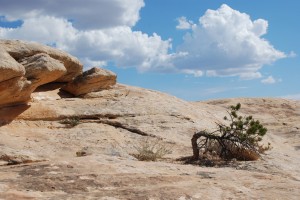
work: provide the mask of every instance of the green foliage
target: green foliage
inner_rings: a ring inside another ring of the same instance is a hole
[[[159,140],[150,140],[148,139],[143,141],[137,146],[135,146],[137,153],[133,154],[134,157],[141,161],[155,161],[162,158],[166,155],[172,153],[172,151],[170,147],[164,144]]]
[[[270,144],[268,147],[264,147],[259,144],[263,137],[267,133],[267,129],[259,122],[261,121],[256,120],[251,116],[242,116],[238,114],[238,112],[242,106],[239,102],[236,106],[230,106],[230,110],[226,112],[228,112],[228,116],[224,116],[224,120],[229,122],[225,124],[217,124],[218,128],[217,130],[210,133],[203,131],[194,134],[192,139],[193,155],[194,159],[199,159],[199,153],[203,152],[202,153],[202,157],[205,157],[207,153],[212,152],[222,158],[228,159],[235,158],[241,160],[255,160],[259,158],[259,154],[269,149],[270,149]]]
[[[224,117],[224,120],[230,121],[229,127],[222,124],[218,125],[219,127],[220,132],[224,138],[225,137],[232,136],[242,143],[248,143],[252,145],[257,146],[257,142],[261,141],[263,136],[266,134],[267,130],[260,122],[260,121],[253,119],[252,115],[245,117],[241,116],[237,114],[237,110],[238,112],[242,106],[239,102],[236,106],[232,106],[230,107],[231,109],[229,113],[230,118]]]

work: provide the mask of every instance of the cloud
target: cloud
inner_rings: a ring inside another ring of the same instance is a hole
[[[261,83],[266,84],[273,84],[277,83],[282,82],[282,79],[280,78],[274,78],[273,76],[269,76],[266,78],[261,80]]]
[[[181,53],[173,54],[168,53],[171,47],[171,40],[163,40],[160,36],[155,33],[151,35],[146,34],[140,31],[133,31],[132,28],[139,19],[139,11],[144,5],[144,0],[88,0],[84,1],[80,0],[34,0],[20,1],[12,0],[8,1],[0,0],[0,15],[2,20],[20,20],[24,21],[20,27],[12,28],[0,27],[0,38],[13,39],[19,39],[39,42],[53,46],[66,51],[80,59],[84,64],[86,68],[96,65],[99,66],[106,66],[109,62],[119,67],[136,67],[138,71],[144,72],[149,70],[156,71],[172,72],[176,71],[169,61],[184,54]]]
[[[136,67],[140,71],[146,71],[151,68],[152,69],[159,65],[159,66],[166,62],[165,66],[167,66],[167,60],[173,56],[167,53],[171,45],[169,40],[164,41],[156,33],[150,36],[138,31],[133,31],[129,26],[118,26],[110,28],[94,30],[79,30],[73,27],[72,23],[62,18],[58,18],[51,16],[42,16],[40,17],[25,19],[23,25],[18,28],[0,28],[0,38],[24,39],[49,44],[54,44],[58,48],[66,51],[80,58],[88,68],[90,64],[95,64],[103,66],[107,64],[107,62],[112,61],[118,66],[123,67]]]
[[[178,26],[177,24],[176,29],[183,30],[191,29],[193,27],[194,23],[191,21],[190,20],[188,21],[186,17],[183,16],[177,19],[178,23]]]
[[[208,88],[203,91],[204,94],[206,95],[210,95],[214,94],[223,93],[230,91],[237,90],[241,90],[248,89],[248,87],[215,87],[213,88]]]
[[[288,55],[288,57],[292,58],[297,57],[297,54],[293,51],[291,51]]]
[[[273,76],[268,76],[268,77],[260,81],[265,84],[273,84],[279,82],[283,81],[280,79],[276,80],[274,77],[273,79]]]
[[[174,53],[170,53],[172,46],[172,39],[163,40],[156,32],[151,35],[138,31],[133,31],[132,28],[140,18],[139,11],[144,5],[144,0],[51,0],[28,0],[24,1],[10,0],[0,0],[0,14],[1,20],[13,21],[22,20],[22,26],[14,28],[0,27],[0,38],[29,40],[51,45],[68,52],[79,58],[88,68],[95,65],[104,66],[111,63],[119,67],[134,67],[141,72],[152,71],[168,73],[180,73],[191,74],[197,77],[204,76],[238,76],[243,79],[261,78],[260,69],[263,65],[272,63],[281,58],[287,57],[284,53],[277,50],[266,40],[260,37],[267,33],[268,22],[262,19],[252,21],[248,15],[232,9],[226,5],[222,5],[218,10],[209,10],[199,19],[199,23],[195,24],[184,17],[179,17],[177,29],[191,29],[185,34],[183,43],[176,48]]]
[[[232,76],[239,76],[241,80],[248,80],[255,79],[263,77],[262,76],[260,72],[256,72],[251,70],[244,69],[244,71],[242,72],[240,72],[240,69],[225,69],[221,71],[213,70],[208,70],[206,71],[206,75],[209,77],[223,77],[230,76],[228,75],[229,73],[231,77]],[[219,73],[222,72],[222,74]]]
[[[118,26],[126,26],[133,27],[139,19],[139,11],[144,5],[144,0],[50,0],[28,0],[24,1],[16,0],[0,0],[0,14],[6,17],[6,19],[11,21],[20,19],[24,20],[41,16],[53,16],[59,18],[63,18],[72,21],[75,28],[82,29],[91,29],[108,28]]]
[[[186,70],[204,71],[208,74],[216,76],[239,76],[244,79],[256,78],[260,78],[261,76],[259,72],[263,65],[271,64],[272,63],[279,59],[287,57],[284,53],[277,50],[265,39],[260,37],[267,33],[268,24],[267,20],[259,19],[252,21],[249,15],[235,10],[224,4],[218,10],[207,10],[205,14],[199,19],[199,24],[193,25],[191,33],[187,33],[184,37],[184,42],[177,48],[177,52],[185,52],[186,56],[173,61],[174,66],[179,69]]]
[[[280,98],[289,99],[296,100],[300,100],[300,94],[292,94],[290,95],[283,96]]]
[[[196,70],[190,70],[186,69],[188,70],[182,70],[182,72],[186,74],[190,74],[194,76],[195,77],[200,77],[204,75],[203,71],[199,70],[198,71]]]

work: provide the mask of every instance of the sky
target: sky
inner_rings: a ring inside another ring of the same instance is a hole
[[[295,0],[158,0],[10,0],[0,0],[0,39],[19,39],[38,42],[61,49],[79,58],[84,65],[85,70],[95,66],[103,67],[117,73],[119,82],[125,84],[161,91],[189,101],[242,97],[280,97],[300,100],[300,40],[299,36],[300,28],[300,1]]]

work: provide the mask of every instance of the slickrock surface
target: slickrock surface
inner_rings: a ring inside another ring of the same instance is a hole
[[[11,161],[7,157],[2,156],[0,171],[0,199],[186,199],[298,199],[300,190],[300,161],[299,157],[300,137],[300,102],[280,99],[232,99],[204,102],[187,102],[165,94],[149,90],[117,84],[111,89],[98,92],[90,93],[82,98],[71,98],[58,89],[45,88],[35,92],[30,107],[21,108],[15,107],[7,108],[1,112],[11,113],[11,109],[18,114],[13,121],[0,127],[1,140],[0,145],[0,154],[10,156]],[[227,113],[225,107],[239,102],[242,104],[242,113],[250,114],[262,121],[270,129],[263,142],[271,142],[273,149],[267,152],[260,160],[253,162],[239,162],[234,165],[225,167],[203,167],[183,164],[175,159],[193,154],[190,143],[191,137],[195,131],[204,129],[211,130],[215,128],[215,122],[222,122],[223,117]],[[160,141],[172,150],[171,154],[157,162],[143,162],[137,160],[131,155],[137,151],[135,147],[146,140]],[[68,127],[60,122],[64,119],[76,118],[80,121],[76,127]],[[75,153],[83,150],[88,150],[88,155],[78,158]]]

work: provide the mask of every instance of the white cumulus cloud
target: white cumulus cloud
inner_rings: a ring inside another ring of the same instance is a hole
[[[272,76],[268,76],[267,78],[261,80],[262,83],[267,84],[272,84],[283,81],[280,79],[276,79]]]
[[[0,38],[21,39],[38,42],[55,46],[76,56],[88,67],[95,65],[102,66],[112,63],[119,67],[134,67],[142,72],[149,71],[172,72],[190,74],[198,77],[203,76],[238,76],[243,79],[261,78],[260,69],[263,65],[270,64],[281,58],[287,57],[284,53],[277,50],[266,40],[262,36],[267,33],[268,22],[262,19],[251,20],[249,15],[232,9],[226,5],[222,5],[218,10],[208,10],[199,20],[198,25],[183,17],[178,18],[178,24],[177,29],[189,29],[185,36],[182,44],[178,46],[174,53],[170,53],[172,46],[172,39],[164,40],[156,33],[150,35],[139,31],[133,31],[132,28],[140,18],[139,13],[141,8],[145,5],[143,0],[38,0],[28,0],[24,1],[14,0],[0,0],[0,14],[1,20],[22,20],[22,26],[13,28],[0,27]]]
[[[168,51],[171,45],[169,40],[164,41],[156,34],[148,35],[138,31],[133,31],[129,26],[118,26],[110,28],[94,30],[79,30],[73,27],[72,23],[65,19],[48,16],[39,17],[26,19],[21,27],[17,28],[0,28],[0,37],[4,38],[19,39],[25,39],[31,41],[35,41],[47,44],[55,44],[55,46],[72,54],[78,57],[87,65],[106,65],[108,61],[113,61],[117,66],[126,67],[136,67],[141,71],[146,71],[161,65],[168,62],[171,57],[168,53]]]
[[[188,21],[186,17],[183,16],[177,19],[178,23],[178,26],[177,24],[176,29],[184,30],[189,29],[191,29],[193,27],[194,23],[191,21],[190,20]]]
[[[23,20],[22,26],[15,28],[10,28],[0,27],[0,38],[29,40],[56,46],[58,48],[66,51],[76,56],[88,67],[95,65],[100,66],[104,66],[111,62],[120,67],[136,67],[139,71],[156,70],[164,71],[171,66],[169,60],[175,55],[167,54],[171,46],[171,40],[162,40],[160,36],[156,34],[149,35],[138,31],[133,31],[132,28],[139,19],[139,11],[144,5],[144,0],[51,0],[32,0],[22,1],[12,0],[8,1],[4,0],[0,0],[0,16],[4,16],[3,20]],[[163,70],[157,66],[164,66]]]
[[[252,21],[249,15],[235,10],[224,4],[218,10],[207,10],[205,14],[199,19],[199,24],[193,25],[191,33],[187,33],[184,37],[184,42],[177,48],[177,52],[185,52],[186,56],[174,61],[174,65],[179,69],[199,71],[198,70],[206,71],[207,75],[220,76],[239,76],[244,79],[259,78],[261,77],[259,70],[263,65],[270,64],[279,59],[286,57],[285,53],[278,51],[265,39],[260,37],[267,33],[268,24],[267,20],[259,19]]]
[[[134,26],[139,19],[139,11],[144,5],[144,0],[8,0],[0,0],[0,14],[6,17],[7,20],[13,20],[33,18],[40,16],[54,16],[58,18],[64,18],[73,22],[73,26],[80,29],[94,29],[105,28],[123,25],[130,26],[130,27]]]

